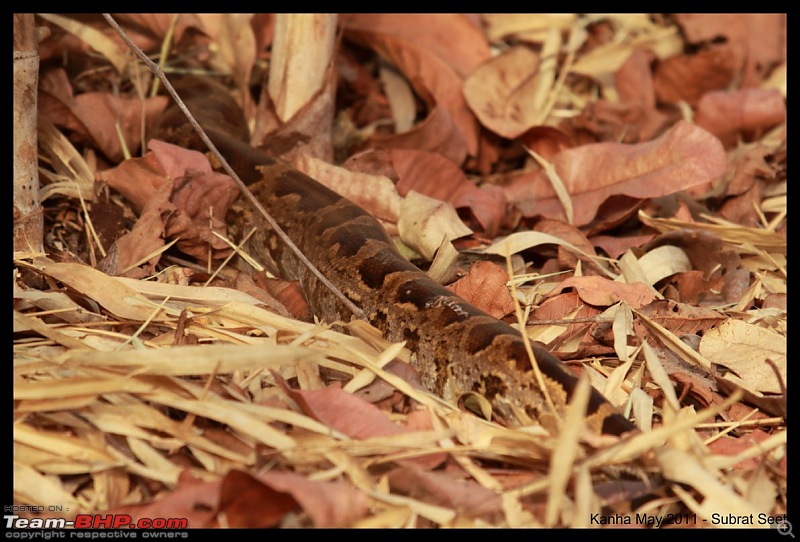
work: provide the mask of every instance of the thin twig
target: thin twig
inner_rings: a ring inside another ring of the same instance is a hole
[[[127,35],[110,14],[104,13],[104,17],[130,48],[161,82],[184,114],[191,125],[212,153],[216,157],[227,174],[233,178],[240,190],[248,200],[270,225],[278,236],[296,255],[301,262],[359,319],[366,320],[365,314],[317,269],[294,243],[243,182],[221,154],[194,117],[173,87],[160,66],[154,63]]]

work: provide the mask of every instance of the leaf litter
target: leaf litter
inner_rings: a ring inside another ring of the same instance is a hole
[[[67,519],[78,513],[127,513],[135,517],[184,517],[192,527],[590,527],[629,522],[665,528],[707,527],[720,517],[780,517],[787,509],[785,93],[785,18],[779,15],[403,15],[341,15],[343,34],[337,106],[350,120],[338,128],[364,153],[338,167],[308,154],[288,157],[301,169],[334,182],[373,213],[399,227],[401,237],[430,261],[446,236],[462,250],[489,244],[472,267],[450,256],[446,276],[465,275],[460,287],[474,303],[515,324],[514,303],[523,303],[527,333],[582,370],[582,378],[557,436],[538,426],[504,428],[459,407],[483,408],[480,396],[445,401],[420,388],[402,344],[392,346],[361,321],[339,326],[311,322],[294,300],[279,309],[257,280],[236,279],[228,256],[247,257],[224,226],[235,192],[207,163],[151,140],[151,153],[132,158],[164,97],[143,97],[152,77],[121,55],[116,34],[98,17],[42,16],[54,33],[41,47],[43,61],[68,49],[82,77],[43,62],[39,89],[48,256],[19,251],[14,254],[14,504],[63,505]],[[226,74],[247,113],[265,118],[264,103],[253,103],[248,85],[263,74],[274,21],[267,16],[183,15],[176,17],[119,16],[138,30],[133,39],[150,52],[158,52],[165,35],[177,52],[192,44],[217,74]],[[622,439],[592,435],[582,430],[589,381],[635,420],[641,432]],[[314,136],[314,107],[306,107],[304,120],[273,127],[276,141]],[[100,202],[119,209],[128,229],[91,232]],[[30,287],[17,278],[24,272],[39,275],[47,286]],[[420,206],[411,190],[439,200]],[[90,175],[114,189],[91,190]],[[551,176],[558,176],[565,192],[556,196]],[[391,116],[402,99],[402,119]]]

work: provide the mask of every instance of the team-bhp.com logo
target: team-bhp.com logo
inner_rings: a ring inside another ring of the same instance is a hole
[[[78,529],[117,529],[126,528],[149,529],[184,529],[188,527],[188,518],[140,518],[135,521],[130,515],[124,514],[77,514],[74,520],[68,520],[61,518],[22,518],[17,515],[4,515],[6,528],[24,528],[47,529],[73,528]]]

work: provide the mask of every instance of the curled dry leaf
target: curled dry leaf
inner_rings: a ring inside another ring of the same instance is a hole
[[[566,150],[557,154],[552,162],[572,197],[575,226],[587,225],[596,214],[599,206],[611,196],[624,195],[639,199],[663,196],[717,179],[724,172],[727,161],[723,147],[718,139],[706,131],[683,121],[679,121],[657,140],[631,145],[612,143],[599,143]],[[554,218],[564,217],[561,205],[545,176],[540,170],[517,177],[508,188],[510,200],[515,201],[525,216],[541,215]]]
[[[223,221],[228,209],[238,195],[238,188],[228,176],[214,172],[203,154],[152,139],[149,144],[151,151],[143,157],[127,160],[115,168],[101,173],[99,177],[121,193],[138,209],[143,209],[153,198],[163,184],[168,182],[173,185],[169,198],[177,211],[166,223],[165,232],[168,237],[180,237],[179,248],[189,254],[205,260],[208,256],[209,245],[214,251],[213,258],[225,257],[229,252],[229,246],[211,231],[224,235],[227,230]]]
[[[433,258],[443,239],[452,240],[474,233],[460,219],[451,204],[439,201],[413,191],[407,195],[403,202],[398,223],[398,230],[403,241],[429,261]]]
[[[464,99],[462,92],[462,76],[449,62],[411,36],[381,33],[379,30],[353,30],[346,32],[349,37],[373,49],[403,73],[416,92],[429,106],[428,116],[424,122],[405,134],[385,137],[373,137],[374,143],[387,146],[424,149],[439,152],[458,164],[462,163],[466,156],[478,154],[478,126]],[[439,35],[448,35],[447,20],[434,17],[417,19],[418,24],[435,26]]]

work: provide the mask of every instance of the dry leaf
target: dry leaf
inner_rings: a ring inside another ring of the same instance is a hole
[[[721,142],[711,134],[681,120],[655,141],[633,145],[601,143],[565,150],[556,155],[552,162],[571,195],[575,213],[575,225],[584,225],[590,222],[603,202],[613,195],[624,195],[636,198],[651,198],[670,194],[698,185],[716,180],[724,172],[727,161]],[[563,216],[560,202],[541,172],[519,176],[508,188],[509,195],[526,216],[541,215],[556,218]]]
[[[371,14],[341,14],[342,25],[349,30],[362,30],[373,32],[390,34],[421,46],[428,52],[437,56],[445,61],[463,77],[470,73],[482,62],[490,56],[489,45],[479,26],[466,14]]]
[[[698,43],[711,42],[721,36],[726,38],[734,53],[734,60],[737,72],[742,72],[742,85],[752,86],[758,83],[759,79],[773,66],[786,59],[787,30],[785,13],[745,14],[738,13],[728,14],[695,14],[677,14],[676,18],[690,43]]]
[[[227,476],[220,491],[220,507],[223,512],[238,504],[235,517],[242,523],[231,523],[230,527],[264,527],[262,513],[277,519],[280,512],[287,512],[291,507],[287,497],[291,498],[310,518],[314,527],[347,527],[367,513],[367,497],[364,493],[341,481],[326,482],[309,480],[304,476],[294,473],[271,472],[254,477],[241,471],[234,471]],[[257,487],[257,482],[264,487]]]
[[[378,220],[392,224],[397,224],[403,199],[399,194],[393,182],[385,176],[353,171],[345,168],[332,165],[322,160],[305,155],[301,155],[295,164],[300,170],[341,195],[349,199],[362,207]]]
[[[524,133],[537,122],[541,112],[530,107],[531,96],[540,85],[536,77],[539,67],[539,55],[526,47],[521,45],[512,48],[482,65],[464,82],[464,93],[467,103],[483,125],[505,138],[514,138]]]
[[[403,196],[412,190],[439,200],[451,203],[456,208],[469,208],[485,235],[490,238],[495,236],[505,216],[506,202],[505,194],[499,187],[489,186],[478,188],[470,181],[459,167],[439,154],[419,150],[391,149],[388,154],[394,169],[398,176],[397,191]]]
[[[495,318],[500,319],[514,310],[514,302],[507,285],[509,277],[505,269],[491,262],[481,261],[472,265],[467,275],[449,287],[453,292]]]
[[[458,480],[439,472],[429,472],[412,465],[405,465],[390,472],[388,476],[388,482],[392,488],[400,493],[422,501],[457,510],[461,513],[476,516],[490,516],[501,512],[501,506],[500,497],[495,492],[483,487],[472,480],[464,481]]]
[[[87,92],[73,97],[71,86],[62,70],[49,71],[42,77],[39,89],[39,98],[42,102],[39,113],[46,115],[53,124],[75,130],[89,140],[111,160],[115,162],[121,161],[124,157],[121,137],[127,149],[132,152],[140,147],[142,140],[142,127],[151,124],[153,120],[164,111],[168,103],[168,97],[158,96],[142,99],[99,92]]]
[[[426,47],[427,43],[414,40],[413,36],[381,33],[380,26],[377,31],[370,30],[348,30],[348,35],[369,46],[403,73],[418,94],[433,109],[428,113],[428,123],[435,112],[443,118],[439,121],[445,127],[447,118],[454,128],[448,135],[446,129],[437,131],[440,135],[433,139],[427,138],[411,147],[440,152],[459,165],[467,155],[477,154],[478,136],[477,124],[466,104],[461,90],[462,84],[461,75],[433,49]],[[448,17],[419,17],[415,24],[417,28],[430,25],[430,30],[448,36]],[[408,147],[414,130],[402,135],[376,141],[393,146]]]
[[[677,104],[683,100],[693,106],[697,104],[703,95],[707,92],[726,88],[735,75],[734,54],[729,44],[721,44],[687,55],[682,54],[665,60],[659,63],[654,74],[654,83],[655,91],[659,101]]]
[[[115,508],[107,513],[115,515],[130,514],[133,524],[144,518],[186,518],[189,528],[196,529],[209,527],[217,511],[220,490],[222,481],[205,481],[197,479],[187,471],[181,474],[178,488],[164,497],[149,503],[133,505],[125,505]]]
[[[759,326],[733,319],[729,319],[715,329],[706,332],[700,343],[700,352],[711,361],[729,368],[740,378],[735,380],[745,388],[766,393],[783,393],[779,379],[786,383],[786,337]],[[770,359],[778,368],[778,375],[765,360]]]
[[[757,89],[746,89],[732,92],[723,91],[705,93],[699,102],[695,119],[696,124],[714,134],[728,147],[735,145],[739,136],[747,140],[757,139],[769,129],[780,123],[785,121],[786,113],[784,99],[777,90]]]
[[[212,171],[205,155],[156,140],[151,140],[149,144],[150,152],[142,158],[129,159],[116,167],[101,174],[100,178],[119,191],[140,210],[147,204],[154,205],[157,200],[159,205],[153,212],[171,214],[166,221],[165,232],[167,237],[180,237],[178,245],[181,250],[200,259],[207,259],[210,247],[214,252],[211,257],[224,259],[230,252],[230,246],[211,232],[216,232],[224,237],[227,230],[223,221],[228,209],[239,194],[239,190],[230,177]],[[156,194],[165,182],[172,186],[168,193],[169,203],[160,201]],[[125,255],[125,261],[138,262],[136,257]],[[121,264],[118,269],[126,269]]]
[[[651,303],[654,299],[652,292],[644,285],[640,283],[628,284],[616,282],[600,276],[587,276],[581,277],[573,276],[562,281],[552,289],[549,295],[555,295],[567,288],[575,288],[582,300],[592,305],[600,307],[610,306],[620,301],[624,301],[632,308],[638,308]]]
[[[403,241],[419,253],[427,260],[432,260],[443,239],[452,240],[471,234],[471,230],[461,221],[452,205],[428,197],[412,191],[406,197],[401,208],[398,223],[398,230]]]

